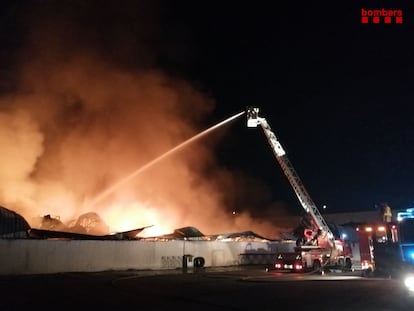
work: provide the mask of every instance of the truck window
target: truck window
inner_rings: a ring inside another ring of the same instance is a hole
[[[409,218],[402,220],[399,226],[400,232],[400,242],[403,243],[414,243],[414,218]]]

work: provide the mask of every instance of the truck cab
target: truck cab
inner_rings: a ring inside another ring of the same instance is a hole
[[[408,270],[414,270],[414,209],[406,209],[408,211],[399,213],[396,221],[376,224],[369,224],[356,228],[359,232],[359,244],[361,256],[361,262],[363,270],[366,274],[373,274],[380,277],[399,277]]]
[[[304,249],[296,248],[295,252],[290,252],[278,253],[275,258],[274,263],[274,269],[283,272],[295,272],[299,273],[303,272],[320,271],[325,255],[323,250],[317,247],[302,248]]]
[[[276,270],[283,271],[298,272],[302,272],[305,268],[302,255],[301,256],[301,252],[290,252],[288,253],[278,253],[275,258],[274,265],[274,269]]]

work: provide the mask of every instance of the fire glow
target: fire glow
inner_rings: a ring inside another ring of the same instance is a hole
[[[193,141],[184,148],[171,153],[178,145],[202,133],[201,123],[215,108],[215,101],[184,80],[170,76],[150,62],[154,51],[147,51],[133,32],[135,50],[131,50],[131,43],[126,36],[106,32],[101,28],[109,25],[122,27],[124,20],[102,21],[101,16],[91,20],[88,13],[74,18],[75,11],[52,6],[48,8],[28,10],[27,22],[30,33],[19,54],[14,89],[0,96],[0,145],[3,151],[0,155],[0,201],[2,205],[20,214],[34,227],[38,225],[37,220],[45,215],[58,216],[62,222],[69,223],[84,213],[95,212],[105,221],[111,231],[123,231],[148,226],[140,235],[144,237],[167,233],[184,226],[194,226],[205,234],[251,230],[268,237],[277,237],[281,228],[275,227],[271,220],[255,220],[246,212],[237,213],[237,217],[226,210],[246,210],[246,206],[233,206],[235,202],[244,202],[239,196],[256,197],[263,193],[262,183],[252,190],[248,177],[220,167],[213,151],[219,135],[205,137]],[[149,42],[151,24],[136,28],[148,30],[142,41]],[[105,34],[105,49],[98,44],[102,30]],[[134,55],[132,64],[125,66],[125,55]],[[115,4],[107,10],[122,10]],[[83,25],[87,25],[89,30],[85,33]],[[88,5],[82,4],[81,9],[85,9]],[[135,53],[142,57],[138,61]],[[148,22],[154,19],[142,18]]]

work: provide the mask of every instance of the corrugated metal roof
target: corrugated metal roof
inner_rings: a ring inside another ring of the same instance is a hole
[[[28,231],[30,228],[30,226],[26,220],[20,215],[4,207],[0,206],[0,238],[26,238],[28,235]]]

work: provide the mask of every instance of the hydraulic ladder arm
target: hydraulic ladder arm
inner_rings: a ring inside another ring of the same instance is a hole
[[[302,182],[288,158],[285,151],[272,130],[266,119],[258,116],[259,108],[248,107],[246,112],[247,114],[247,127],[254,127],[261,126],[271,146],[273,152],[285,175],[293,188],[300,203],[306,212],[311,216],[314,226],[313,230],[321,230],[323,236],[328,242],[331,248],[335,248],[335,239],[333,234],[326,222],[320,213],[317,207],[306,190]]]

